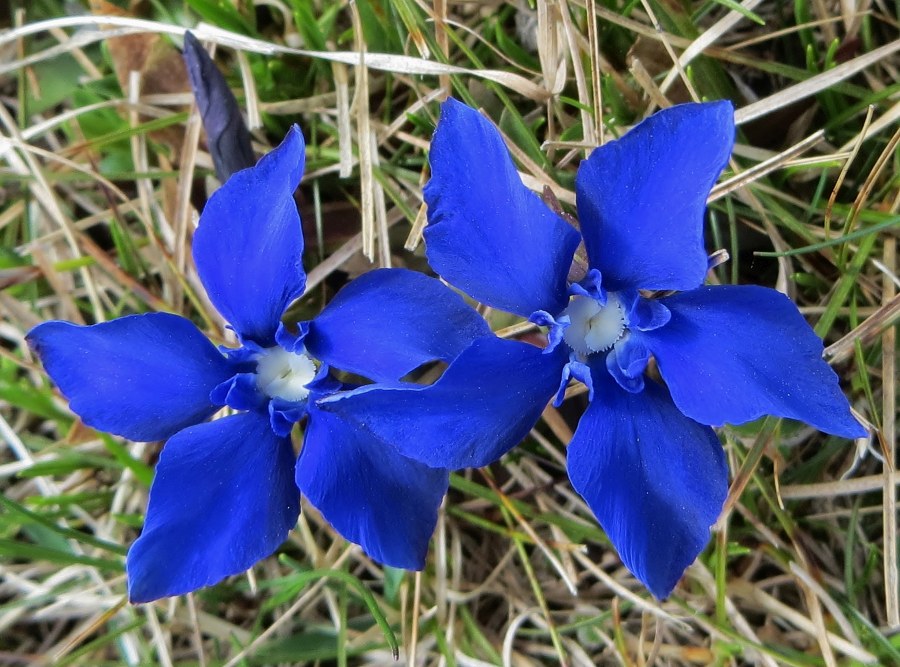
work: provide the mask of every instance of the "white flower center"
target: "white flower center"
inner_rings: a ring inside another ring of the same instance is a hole
[[[576,296],[571,299],[567,308],[563,311],[563,315],[568,315],[571,323],[564,331],[563,336],[566,343],[576,352],[586,356],[592,353],[609,350],[623,334],[625,327],[625,314],[623,306],[615,294],[608,293],[606,307],[602,306],[592,297]]]
[[[260,391],[271,398],[277,398],[292,402],[296,402],[306,399],[309,393],[306,385],[314,379],[317,370],[314,362],[308,355],[289,352],[280,347],[272,347],[258,357],[257,378],[257,385]]]

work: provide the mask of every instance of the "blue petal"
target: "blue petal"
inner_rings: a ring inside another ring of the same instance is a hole
[[[270,426],[276,435],[284,437],[290,436],[294,425],[303,419],[307,414],[308,400],[297,402],[288,402],[277,398],[269,401],[268,406],[268,413]]]
[[[430,539],[436,525],[438,509],[450,483],[447,470],[431,468],[402,456],[391,448],[347,424],[339,417],[311,408],[303,448],[296,468],[296,482],[301,491],[343,537],[361,546],[368,555],[382,564],[412,570],[423,570]]]
[[[211,400],[217,405],[229,407],[236,410],[266,410],[268,399],[260,391],[257,384],[257,376],[255,372],[243,372],[236,374],[213,389],[210,395]]]
[[[616,291],[624,289],[677,290],[691,289],[703,283],[707,268],[707,257],[703,240],[703,227],[707,196],[730,157],[734,139],[733,107],[729,101],[679,105],[659,112],[642,122],[620,139],[601,146],[579,165],[576,180],[577,208],[590,266],[602,270],[605,288]]]
[[[638,337],[627,334],[624,338],[619,340],[609,352],[605,361],[606,368],[621,388],[632,393],[638,393],[644,389],[644,372],[649,362],[650,352]]]
[[[650,331],[664,326],[672,316],[660,300],[644,298],[634,291],[618,293],[627,313],[626,319],[629,329],[636,329],[640,331]]]
[[[574,353],[570,353],[570,359],[563,368],[560,381],[553,403],[554,407],[559,407],[565,399],[565,395],[570,381],[574,379],[584,384],[588,390],[588,400],[592,401],[594,397],[594,391],[590,368],[587,364],[579,360]]]
[[[458,469],[485,466],[498,459],[525,437],[534,425],[559,384],[560,374],[567,359],[561,348],[545,356],[540,348],[523,343],[487,336],[477,340],[456,359],[433,385],[390,388],[372,385],[350,392],[334,395],[318,402],[320,408],[340,415],[344,420],[396,448],[401,454],[436,468]]]
[[[712,430],[683,416],[674,405],[664,388],[649,380],[641,393],[625,392],[616,385],[604,368],[595,368],[594,380],[597,396],[583,415],[567,451],[567,467],[573,486],[585,499],[629,570],[660,600],[668,597],[685,570],[694,560],[709,540],[709,529],[718,516],[727,494],[727,468],[722,447]]]
[[[289,439],[277,437],[269,427],[267,417],[257,413],[241,413],[186,429],[169,440],[162,451],[153,483],[143,533],[128,551],[127,564],[129,599],[133,602],[143,602],[193,591],[244,571],[276,550],[296,522],[299,511],[299,495],[293,479],[294,455]]]
[[[305,157],[303,137],[298,127],[293,126],[282,144],[261,159],[256,166],[236,173],[208,199],[193,240],[193,253],[198,272],[213,304],[244,340],[251,340],[265,347],[271,346],[282,315],[288,304],[303,293],[306,278],[302,265],[303,241],[300,218],[293,196],[302,175]]]
[[[375,381],[396,381],[425,362],[440,359],[450,362],[475,339],[491,332],[484,319],[457,294],[435,279],[404,269],[382,269],[366,273],[345,286],[312,322],[305,343],[311,353],[333,367],[358,374]]]
[[[206,420],[217,409],[210,399],[210,392],[234,373],[233,367],[197,329],[190,321],[172,314],[154,313],[129,316],[90,326],[81,326],[61,321],[46,322],[32,329],[27,336],[28,343],[40,357],[48,374],[69,400],[71,409],[89,426],[137,441],[153,441],[167,438],[185,427]]]
[[[209,149],[213,160],[218,178],[223,182],[238,170],[253,166],[255,161],[250,134],[241,114],[238,104],[225,79],[205,49],[191,32],[187,31],[184,36],[184,47],[183,58],[208,140]]]
[[[547,327],[547,343],[543,353],[548,354],[554,351],[560,343],[564,342],[564,333],[566,328],[571,325],[571,319],[569,315],[562,315],[557,318],[545,311],[541,310],[532,313],[528,320],[533,323],[543,327]]]
[[[584,278],[578,282],[570,284],[568,290],[569,295],[584,296],[595,300],[602,306],[606,306],[608,297],[608,292],[603,284],[603,280],[601,272],[595,268],[590,268]]]
[[[577,232],[544,204],[539,197],[524,186],[497,129],[478,112],[453,99],[448,99],[442,106],[440,119],[431,144],[430,159],[432,176],[424,191],[429,223],[424,233],[429,263],[444,279],[482,303],[526,317],[539,309],[558,314],[567,304],[566,279],[579,238]]]
[[[798,419],[826,432],[847,437],[865,436],[865,430],[851,415],[847,401],[840,389],[837,376],[822,358],[822,343],[790,300],[774,290],[756,286],[716,286],[690,291],[662,300],[673,314],[667,326],[640,335],[655,356],[675,402],[684,414],[702,423],[711,425],[738,424],[766,415]]]

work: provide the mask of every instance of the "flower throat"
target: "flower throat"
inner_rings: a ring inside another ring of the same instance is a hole
[[[625,331],[625,310],[619,298],[614,293],[608,293],[605,306],[596,299],[588,296],[573,296],[562,315],[569,317],[570,323],[563,333],[564,340],[575,352],[585,356],[610,349],[622,336]]]

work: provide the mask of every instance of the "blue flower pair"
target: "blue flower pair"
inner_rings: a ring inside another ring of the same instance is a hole
[[[293,197],[303,171],[305,145],[299,129],[294,126],[282,144],[253,167],[237,173],[207,201],[192,243],[197,272],[213,304],[237,334],[241,345],[238,349],[216,348],[189,320],[167,313],[132,315],[86,327],[56,320],[36,326],[26,337],[72,408],[90,426],[138,441],[168,440],[159,459],[142,534],[127,553],[128,595],[134,603],[185,593],[243,571],[276,550],[297,521],[301,491],[343,537],[358,544],[381,563],[408,569],[422,569],[439,507],[448,486],[448,472],[407,458],[342,418],[316,408],[318,399],[345,388],[328,371],[333,367],[390,385],[426,361],[451,361],[476,338],[491,334],[485,321],[456,294],[431,277],[402,269],[373,271],[348,284],[315,319],[290,329],[280,321],[287,307],[305,291],[300,218]],[[300,458],[295,457],[290,435],[294,423],[307,419]],[[238,412],[206,421],[224,406]]]
[[[474,110],[452,99],[445,102],[430,150],[432,177],[425,190],[429,224],[425,233],[429,263],[445,280],[484,304],[519,315],[547,328],[549,341],[544,350],[518,341],[479,338],[450,364],[443,376],[430,387],[363,388],[326,397],[321,407],[347,419],[411,458],[448,469],[483,466],[499,458],[526,435],[554,394],[558,405],[572,377],[588,386],[590,402],[567,449],[568,473],[628,567],[658,598],[666,598],[705,544],[727,494],[727,468],[722,448],[710,425],[740,424],[767,414],[801,420],[829,433],[849,437],[865,436],[839,389],[837,376],[822,359],[822,344],[790,300],[774,290],[755,286],[703,286],[708,267],[702,232],[708,194],[730,157],[735,134],[731,103],[684,104],[657,113],[620,138],[597,149],[580,164],[575,181],[580,233],[524,186],[496,128]],[[651,359],[665,383],[656,380]]]
[[[623,137],[598,149],[579,166],[576,182],[581,233],[524,187],[497,130],[475,111],[451,99],[444,104],[431,151],[432,178],[424,191],[429,211],[426,254],[438,274],[482,303],[531,319],[549,331],[546,348],[497,338],[461,299],[432,279],[404,270],[376,270],[346,286],[318,317],[290,332],[281,322],[285,307],[303,292],[299,219],[292,197],[302,172],[303,142],[298,129],[255,167],[235,174],[208,202],[193,242],[198,272],[212,302],[238,333],[241,348],[217,351],[187,320],[167,314],[133,316],[88,327],[50,321],[28,334],[51,376],[87,424],[137,440],[168,439],[156,473],[144,531],[128,554],[129,592],[135,602],[185,592],[245,569],[277,548],[296,519],[298,487],[339,532],[385,564],[421,569],[441,498],[447,487],[447,470],[488,465],[525,438],[554,394],[559,403],[572,377],[588,385],[590,402],[568,449],[568,473],[631,571],[659,598],[665,598],[706,543],[727,491],[727,470],[721,446],[710,425],[745,422],[764,414],[800,419],[830,433],[852,437],[863,435],[821,354],[823,346],[788,299],[773,290],[749,286],[704,287],[707,264],[702,232],[707,196],[731,153],[735,128],[730,103],[686,105],[660,112]],[[430,386],[402,383],[401,377],[430,359],[448,361],[446,372]],[[294,468],[289,430],[306,417],[304,446]],[[342,386],[328,371],[330,366],[374,381],[361,387]],[[243,412],[205,423],[223,405]],[[665,385],[648,372],[653,358]]]

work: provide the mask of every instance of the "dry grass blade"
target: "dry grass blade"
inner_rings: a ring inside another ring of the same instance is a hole
[[[751,183],[784,166],[790,161],[814,147],[824,140],[825,131],[821,130],[799,142],[790,148],[752,167],[737,174],[731,178],[716,185],[710,194],[708,202],[712,202]]]
[[[404,244],[404,248],[409,251],[415,251],[421,243],[423,235],[424,229],[427,223],[427,206],[423,203],[419,208],[406,240]]]
[[[0,149],[5,144],[6,149],[0,156],[6,159],[18,174],[32,178],[31,189],[36,199],[48,215],[60,229],[73,253],[78,255],[78,243],[71,221],[62,210],[53,192],[42,171],[28,151],[23,151],[20,158],[11,148],[12,142],[4,141],[5,137],[0,136]],[[24,144],[19,134],[14,120],[0,104],[0,121],[5,127],[11,139],[17,143]],[[103,312],[94,283],[88,272],[80,270],[81,277],[85,284],[95,312],[99,314]],[[66,315],[76,321],[81,321],[81,314],[70,306]]]
[[[339,173],[342,178],[349,178],[352,174],[354,161],[353,156],[351,120],[351,107],[349,91],[349,78],[346,65],[339,63],[332,63],[332,67],[336,96],[336,107],[338,123],[338,140],[340,160],[340,168]],[[297,113],[293,109],[291,113]]]
[[[849,333],[834,343],[825,348],[824,355],[832,364],[841,364],[851,357],[857,343],[869,343],[883,332],[895,326],[900,314],[900,295],[894,295],[891,300],[877,309]]]
[[[359,160],[361,196],[360,207],[362,234],[362,252],[371,261],[375,262],[375,213],[374,196],[375,184],[373,170],[373,151],[370,122],[368,72],[366,63],[361,24],[358,9],[355,3],[350,7],[359,59],[355,66],[355,77],[356,87],[351,109],[355,110],[357,147]]]
[[[759,588],[751,586],[743,582],[735,582],[734,587],[735,592],[742,597],[750,599],[759,604],[761,608],[788,622],[797,628],[811,635],[817,634],[817,630],[813,622],[798,611],[782,603]],[[866,664],[877,664],[877,658],[869,652],[830,632],[827,632],[825,638],[829,645],[846,656]]]
[[[900,120],[900,101],[897,101],[888,111],[882,114],[872,122],[870,126],[864,126],[858,135],[844,144],[838,151],[844,152],[861,143],[863,138],[877,134],[894,125]]]
[[[532,100],[542,101],[549,97],[549,91],[516,74],[494,70],[472,70],[409,56],[379,53],[361,53],[350,51],[317,51],[293,48],[262,41],[207,24],[202,24],[192,29],[198,39],[245,51],[268,55],[287,54],[356,66],[361,61],[368,68],[401,74],[422,75],[474,75],[506,87]],[[148,32],[182,36],[186,28],[153,21],[123,17],[103,17],[103,25],[120,26],[120,29],[94,33],[82,32],[60,48],[52,48],[11,64],[0,65],[0,75],[31,65],[83,46],[108,38]],[[33,34],[60,28],[91,26],[97,23],[97,18],[75,16],[36,22],[0,35],[0,48],[9,43]]]
[[[0,413],[0,436],[19,459],[33,465],[34,461],[28,449]],[[137,665],[139,657],[139,642],[134,633],[128,632],[121,637],[124,657],[128,665]],[[85,570],[89,578],[103,594],[111,595],[112,591],[105,579],[95,568],[86,566]],[[60,496],[60,490],[57,485],[52,482],[38,478],[35,483],[39,491],[45,497]],[[98,598],[97,603],[104,606],[103,613],[114,608],[126,626],[130,620],[130,612],[117,602],[107,605]],[[84,553],[81,545],[73,540],[69,543],[76,554]],[[38,589],[29,591],[37,597],[42,597],[45,591]],[[0,564],[0,573],[5,574],[4,579],[8,580],[9,573],[4,572],[5,567]],[[74,637],[72,641],[81,641]],[[0,620],[0,627],[5,624]]]
[[[848,495],[854,495],[868,493],[879,490],[883,490],[885,482],[883,475],[873,475],[827,482],[781,486],[780,495],[783,499],[794,499],[827,498]],[[900,483],[900,476],[893,472],[891,479],[895,487]]]
[[[724,36],[728,35],[733,30],[735,25],[746,18],[743,14],[735,10],[732,10],[705,31],[684,50],[678,59],[678,68],[671,70],[659,86],[661,92],[664,96],[682,71],[698,56]],[[747,12],[752,12],[763,0],[745,0],[739,5]]]
[[[641,0],[642,5],[649,16],[657,34],[658,38],[663,45],[671,60],[675,67],[673,71],[673,76],[678,78],[685,87],[693,101],[699,101],[700,98],[693,84],[685,71],[680,59],[675,52],[673,46],[672,42],[664,32],[649,1],[647,0]],[[665,87],[660,90],[665,94]]]
[[[885,599],[888,625],[893,630],[900,629],[900,564],[898,563],[897,492],[893,479],[896,457],[896,411],[897,407],[896,382],[892,382],[891,378],[897,379],[896,354],[897,350],[896,327],[888,327],[882,335],[882,376],[887,379],[884,388],[882,407],[882,433],[885,451],[883,499]],[[884,276],[883,283],[882,302],[886,305],[896,298],[897,255],[896,250],[896,238],[889,238],[885,241],[883,261],[890,273]]]
[[[666,97],[645,67],[639,58],[635,57],[631,60],[630,67],[630,71],[637,82],[648,96],[653,106],[659,109],[667,108],[673,104]]]
[[[826,210],[825,219],[825,228],[827,234],[830,230],[830,226],[833,208],[835,201],[848,172],[862,145],[865,138],[873,117],[874,111],[874,107],[869,107],[863,126],[858,136],[858,140],[853,147],[849,156],[845,162],[829,197]]]
[[[755,119],[767,115],[805,98],[809,97],[853,76],[864,69],[888,59],[900,50],[900,39],[898,39],[819,74],[758,101],[738,109],[735,114],[735,120],[738,125],[746,124]]]

